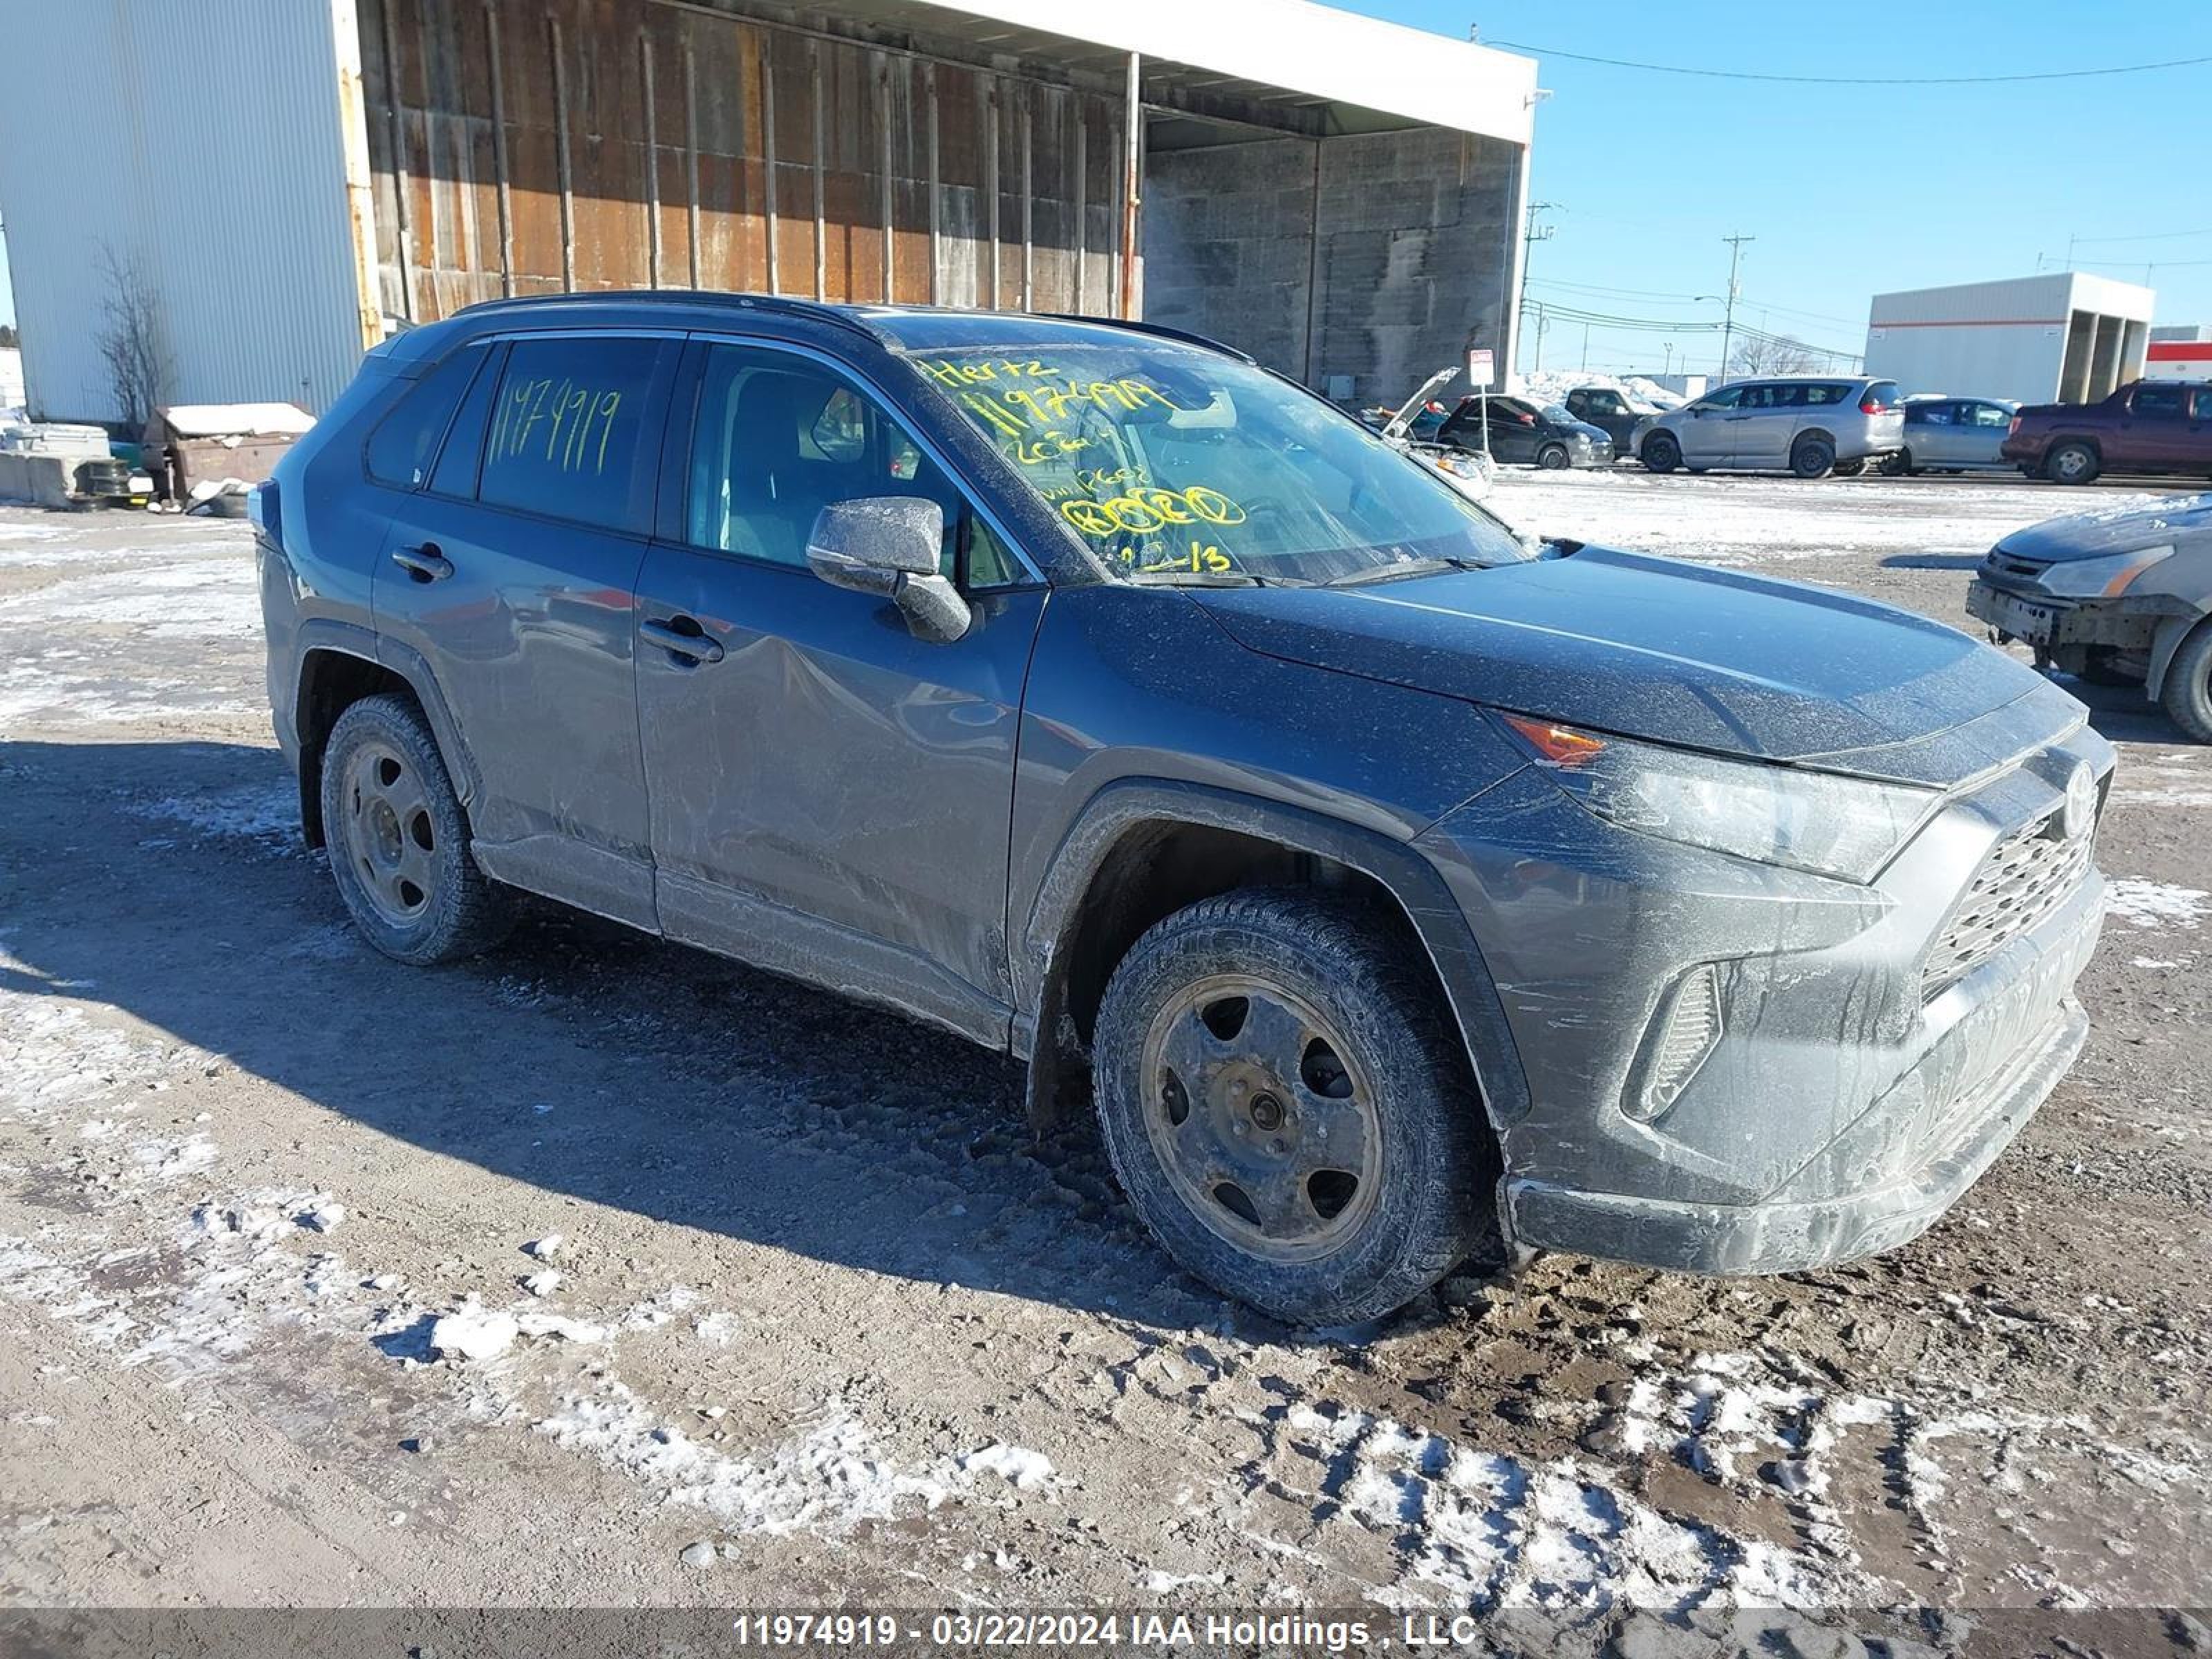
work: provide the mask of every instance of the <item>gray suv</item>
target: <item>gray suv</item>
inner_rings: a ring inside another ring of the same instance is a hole
[[[1923,1229],[2004,1147],[2079,1051],[2087,1020],[2071,993],[2103,912],[2092,836],[2113,757],[2073,699],[2025,665],[1935,623],[1842,594],[1617,550],[1522,540],[1442,478],[1312,394],[1232,351],[1144,325],[663,292],[494,302],[392,339],[254,497],[273,723],[341,901],[375,948],[404,963],[448,963],[496,945],[526,891],[943,1025],[1024,1064],[1035,1119],[1091,1110],[1130,1202],[1176,1260],[1224,1292],[1293,1322],[1359,1321],[1405,1304],[1488,1241],[1723,1273],[1798,1269],[1892,1246]]]
[[[1801,479],[1818,479],[1835,473],[1850,476],[1902,450],[1905,441],[1905,412],[1896,382],[1882,379],[1807,376],[1751,379],[1723,386],[1680,408],[1639,422],[1633,434],[1635,453],[1650,471],[1664,473],[1681,467],[1696,473],[1715,468],[1790,471]]]

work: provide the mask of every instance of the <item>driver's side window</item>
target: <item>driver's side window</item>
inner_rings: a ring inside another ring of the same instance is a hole
[[[1693,410],[1722,410],[1734,409],[1743,397],[1745,387],[1736,386],[1722,389],[1699,399],[1691,406]]]
[[[834,502],[880,495],[920,496],[938,502],[945,517],[940,571],[971,587],[989,587],[1020,580],[1021,568],[972,509],[963,493],[873,399],[824,365],[789,354],[737,346],[709,346],[698,386],[687,473],[685,538],[691,545],[780,565],[805,568],[807,541],[821,508]]]

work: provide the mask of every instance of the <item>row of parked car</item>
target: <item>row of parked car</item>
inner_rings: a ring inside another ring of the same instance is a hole
[[[1510,395],[1463,398],[1455,408],[1433,404],[1413,421],[1410,437],[1449,448],[1486,452],[1499,464],[1556,468],[1602,466],[1634,458],[1651,471],[1786,470],[1805,480],[1857,474],[1871,465],[1889,475],[2013,471],[2066,484],[2087,483],[2104,472],[2212,475],[2212,382],[2136,381],[2096,404],[2023,406],[2001,398],[1902,394],[1896,380],[1869,376],[1774,376],[1730,382],[1672,410],[1654,410],[1611,386],[1573,388],[1556,404]]]

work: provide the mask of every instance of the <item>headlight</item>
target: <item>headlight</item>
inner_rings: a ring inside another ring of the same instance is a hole
[[[1872,880],[1917,830],[1939,799],[1938,793],[1802,770],[1778,764],[1736,762],[1513,715],[1502,719],[1558,786],[1592,813],[1623,828],[1751,860],[1865,883]]]
[[[2081,598],[2114,597],[2123,592],[2147,570],[2172,556],[2174,550],[2171,545],[2130,551],[2093,559],[2062,562],[2051,564],[2037,579],[2044,591],[2057,595]]]

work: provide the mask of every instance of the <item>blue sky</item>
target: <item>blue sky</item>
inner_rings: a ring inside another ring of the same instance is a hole
[[[1729,234],[1756,236],[1743,250],[1738,319],[1821,344],[1863,350],[1869,299],[1876,292],[2023,275],[2062,266],[2073,234],[2077,267],[2139,283],[2150,259],[2159,323],[2212,323],[2212,65],[2088,80],[1967,87],[1828,88],[1709,79],[1584,64],[1540,53],[1540,83],[1554,95],[1538,108],[1532,188],[1556,234],[1532,249],[1530,297],[1639,319],[1717,317],[1720,308],[1683,297],[1725,292]],[[1883,76],[2012,74],[2097,67],[2212,54],[2212,6],[2204,0],[2116,0],[2085,8],[2043,0],[1937,0],[1840,13],[1695,0],[1336,0],[1351,9],[1462,39],[1478,23],[1482,39],[1650,63],[1775,74]],[[1592,329],[1590,368],[1662,368],[1663,336]],[[1546,368],[1581,366],[1582,325],[1553,323],[1545,338]],[[1713,368],[1719,341],[1684,336],[1692,368]],[[1595,294],[1547,285],[1560,283],[1643,293]]]

